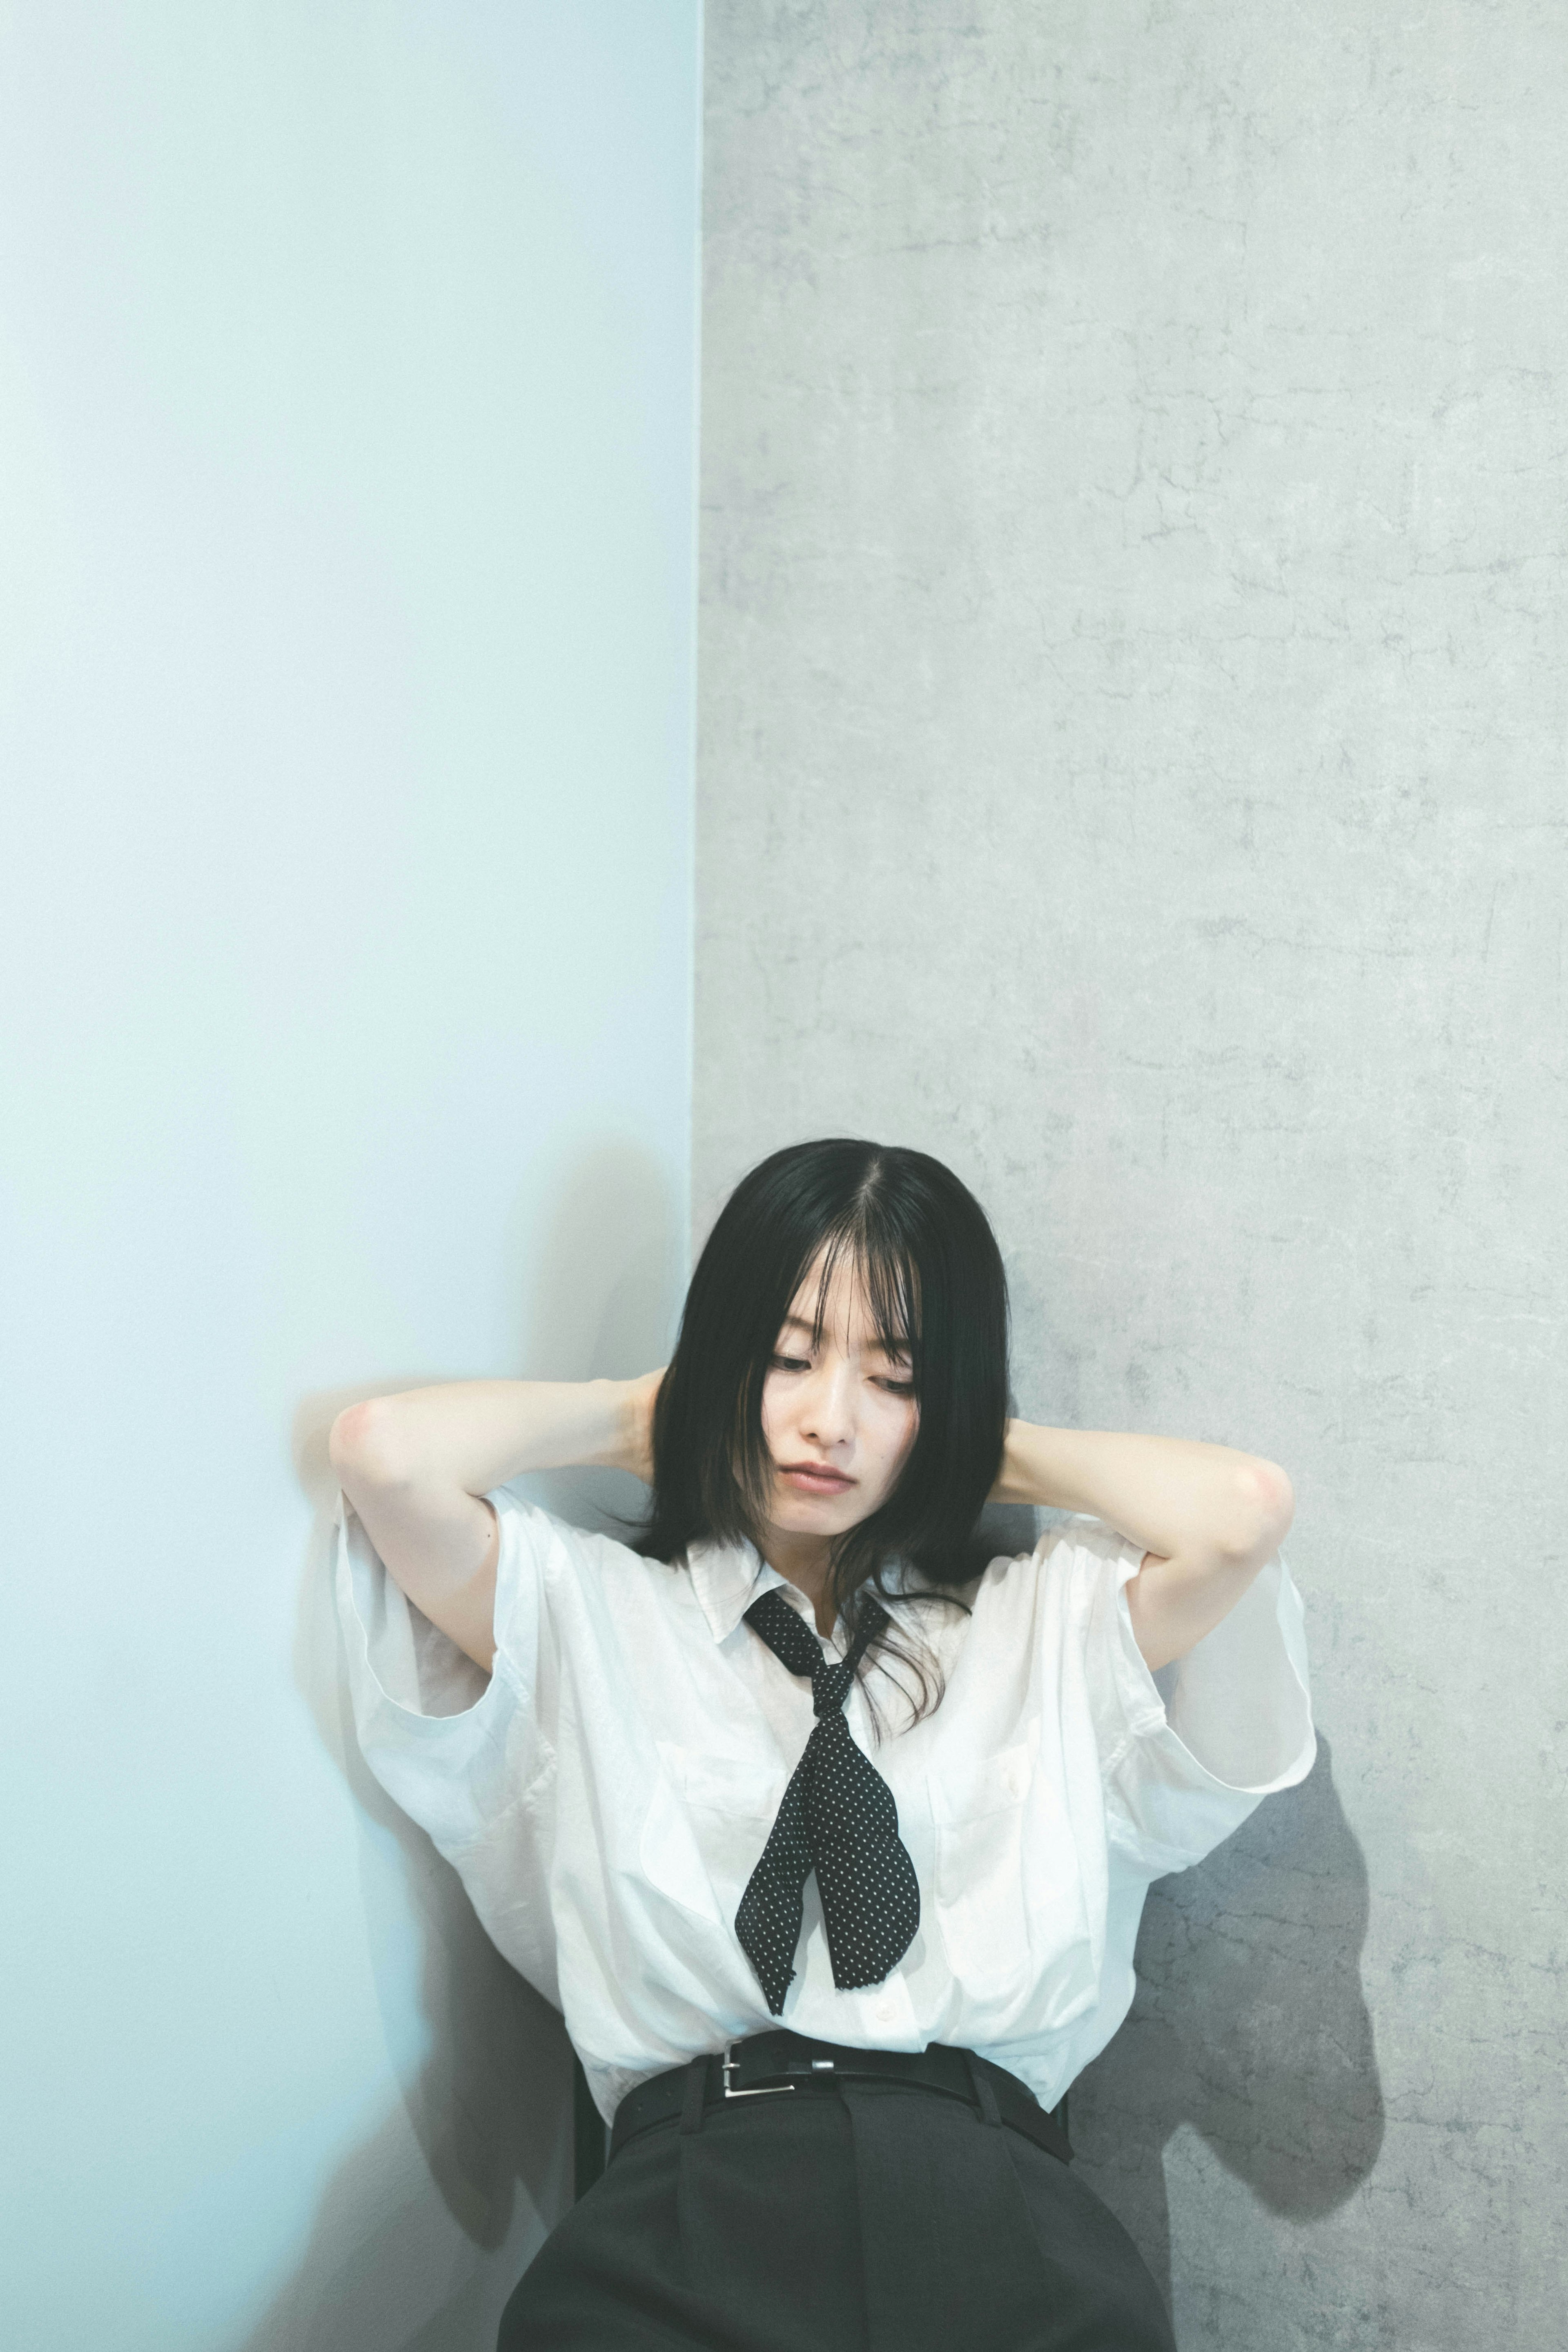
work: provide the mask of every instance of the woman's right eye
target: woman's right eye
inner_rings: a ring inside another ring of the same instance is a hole
[[[775,1352],[772,1359],[773,1368],[795,1371],[809,1370],[809,1360]]]

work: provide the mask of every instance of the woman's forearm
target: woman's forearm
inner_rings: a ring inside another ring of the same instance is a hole
[[[1228,1447],[1163,1436],[1058,1429],[1015,1421],[1008,1423],[1003,1467],[993,1495],[997,1501],[1038,1505],[1098,1517],[1159,1558],[1194,1562],[1260,1562],[1277,1547],[1291,1519],[1292,1499],[1289,1477],[1277,1465]]]
[[[479,1496],[528,1471],[595,1463],[641,1471],[646,1413],[638,1414],[645,1381],[562,1382],[482,1380],[446,1383],[378,1398],[348,1409],[333,1425],[330,1446],[334,1465],[348,1486],[358,1480],[386,1486],[454,1488]]]

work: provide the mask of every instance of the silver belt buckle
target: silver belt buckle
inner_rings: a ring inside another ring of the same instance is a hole
[[[767,2095],[793,2092],[796,2085],[791,2082],[761,2086],[749,2090],[735,2089],[731,2085],[731,2078],[738,2069],[738,2061],[734,2058],[735,2042],[726,2042],[721,2060],[722,2092],[725,2100]]]

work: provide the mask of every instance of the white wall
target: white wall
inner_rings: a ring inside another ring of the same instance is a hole
[[[84,3],[0,16],[0,765],[5,794],[5,1704],[8,2221],[0,2328],[29,2352],[477,2347],[566,2187],[565,2053],[558,2024],[490,1953],[444,1869],[347,1756],[321,1556],[325,1426],[345,1392],[479,1371],[629,1370],[658,1358],[679,1293],[687,1219],[689,683],[698,0],[319,6]]]

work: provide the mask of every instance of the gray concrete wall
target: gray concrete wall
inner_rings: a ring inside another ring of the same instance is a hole
[[[745,1164],[784,1139],[849,1129],[919,1144],[950,1158],[994,1210],[1016,1283],[1019,1408],[1037,1418],[1225,1438],[1281,1459],[1299,1486],[1291,1562],[1307,1594],[1326,1757],[1311,1781],[1150,1903],[1135,2017],[1074,2095],[1085,2169],[1168,2273],[1184,2348],[1542,2347],[1559,2339],[1560,2215],[1568,2203],[1561,2077],[1564,718],[1561,562],[1568,314],[1568,24],[1526,0],[1387,11],[1344,0],[1311,5],[709,1],[695,1170],[699,1221]]]

